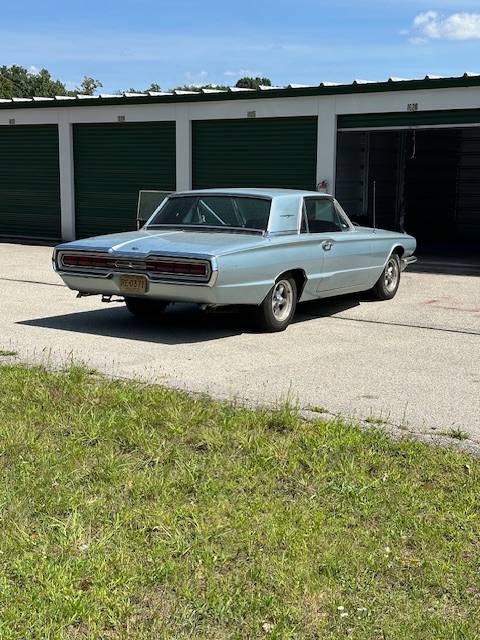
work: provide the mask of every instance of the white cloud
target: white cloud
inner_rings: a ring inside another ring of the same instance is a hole
[[[435,11],[427,11],[416,16],[413,22],[413,34],[410,40],[412,43],[421,44],[430,39],[463,40],[480,39],[480,13],[457,13],[446,16],[442,15]]]
[[[201,86],[208,83],[207,82],[209,74],[206,70],[202,70],[198,72],[191,72],[189,71],[185,73],[185,77],[188,85],[195,86]]]
[[[250,69],[240,69],[236,70],[226,70],[224,73],[225,76],[228,77],[240,78],[245,76],[254,77],[259,77],[263,74],[261,72]]]
[[[40,69],[34,65],[30,65],[28,68],[28,74],[31,75],[37,75],[40,71]]]

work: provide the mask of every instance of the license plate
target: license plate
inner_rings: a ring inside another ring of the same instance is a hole
[[[144,294],[147,290],[147,281],[146,277],[142,276],[136,276],[124,275],[120,277],[120,289],[121,293],[130,294]]]

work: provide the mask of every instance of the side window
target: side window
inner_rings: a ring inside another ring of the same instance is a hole
[[[307,233],[308,231],[307,224],[307,220],[304,206],[302,209],[301,218],[301,222],[300,233]]]
[[[327,198],[307,198],[305,201],[305,209],[308,222],[308,228],[311,233],[324,233],[342,231],[343,227],[334,205],[333,201]]]
[[[349,219],[347,215],[343,209],[337,201],[335,203],[335,208],[342,227],[342,231],[347,231],[351,230],[351,224]]]

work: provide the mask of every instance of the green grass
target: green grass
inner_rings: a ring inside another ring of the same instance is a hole
[[[0,349],[0,357],[13,357],[18,355],[16,351]]]
[[[324,414],[329,413],[329,411],[326,407],[319,405],[314,405],[309,407],[309,410],[315,413]]]
[[[456,428],[453,428],[449,430],[441,433],[444,435],[456,440],[463,441],[469,439],[469,434],[466,432],[460,429]]]
[[[384,419],[380,417],[372,415],[369,415],[365,420],[366,423],[370,425],[382,426],[387,424],[387,420]]]
[[[304,422],[287,406],[274,411],[252,411],[164,389],[101,379],[78,367],[59,375],[4,364],[0,369],[0,639],[214,639],[233,638],[402,640],[477,639],[480,604],[479,556],[480,532],[480,464],[453,449],[436,449],[413,441],[394,442],[378,429],[362,431],[339,420]]]

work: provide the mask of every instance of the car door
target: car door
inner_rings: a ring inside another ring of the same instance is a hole
[[[371,242],[367,234],[355,229],[333,198],[322,196],[304,197],[304,209],[307,231],[309,235],[318,237],[318,247],[323,259],[323,265],[322,276],[319,280],[317,287],[319,293],[337,290],[341,292],[343,290],[360,289],[369,283],[369,271],[372,267]]]

